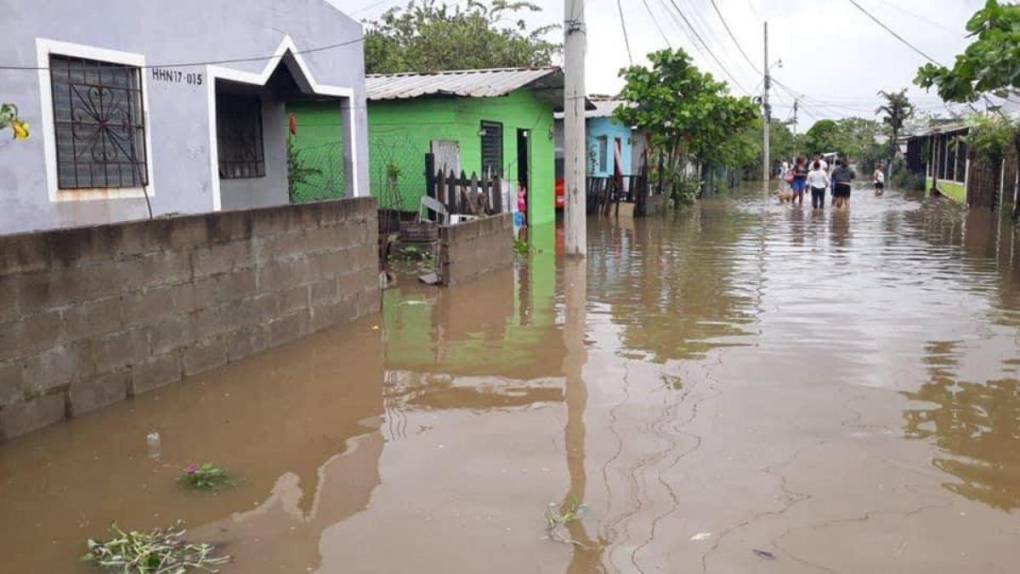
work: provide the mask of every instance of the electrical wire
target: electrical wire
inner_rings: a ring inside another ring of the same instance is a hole
[[[672,44],[662,28],[659,24],[658,20],[654,13],[649,5],[647,0],[642,0],[643,3],[655,27],[658,31],[669,48],[672,49]]]
[[[267,61],[283,57],[280,55],[275,54],[267,56],[260,56],[204,61],[179,63],[147,64],[133,67],[141,69],[162,68],[178,68],[195,67],[259,61]],[[365,41],[363,36],[351,40],[303,50],[289,51],[285,52],[295,55],[316,53],[335,49]],[[0,70],[15,71],[19,70],[30,71],[48,71],[49,67],[28,66],[0,65]]]
[[[908,41],[901,36],[859,4],[857,0],[847,0],[865,15],[893,36],[902,43],[929,61],[937,65],[942,66],[938,61],[931,57]]]
[[[694,27],[690,21],[677,4],[675,0],[668,0],[684,22],[693,34],[705,49],[710,57],[712,58],[723,72],[734,84],[738,88],[747,95],[751,95],[735,78],[711,49]]]
[[[632,67],[633,65],[633,60],[630,43],[622,7],[622,0],[617,0],[618,11],[625,44],[629,62]]]
[[[711,4],[723,25],[726,31],[738,50],[753,70],[758,74],[762,74],[761,70],[757,67],[744,49],[731,29],[717,4],[716,0],[711,0]]]

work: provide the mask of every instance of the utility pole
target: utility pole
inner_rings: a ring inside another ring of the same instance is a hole
[[[768,42],[768,30],[767,21],[764,24],[764,73],[762,103],[763,107],[763,184],[766,194],[768,193],[771,173],[770,142],[770,131],[771,111],[769,101],[770,80],[769,69]]]
[[[793,135],[797,136],[798,123],[799,99],[799,98],[794,99],[793,114]]]
[[[584,11],[584,0],[565,0],[564,23],[565,38],[564,47],[564,72],[565,76],[564,107],[565,210],[565,250],[567,255],[586,256],[586,179],[585,158],[586,154],[585,115],[585,68],[586,34]]]

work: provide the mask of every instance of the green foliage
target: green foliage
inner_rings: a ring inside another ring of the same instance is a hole
[[[974,14],[967,24],[967,29],[974,40],[961,55],[957,56],[952,69],[929,63],[920,68],[915,79],[915,84],[927,89],[936,88],[939,95],[946,101],[961,102],[974,102],[983,94],[990,92],[1005,96],[1009,89],[1020,89],[1020,5],[1002,5],[996,0],[987,0],[985,7]]]
[[[978,156],[987,160],[993,165],[997,165],[1005,156],[1009,147],[1013,142],[1015,135],[1019,130],[1017,123],[1005,117],[997,115],[980,115],[972,118],[969,122],[970,128],[964,140],[972,152]]]
[[[214,567],[228,563],[231,556],[214,556],[215,547],[208,544],[192,544],[182,541],[185,531],[179,522],[172,527],[154,530],[148,533],[133,531],[125,532],[114,523],[109,528],[110,540],[87,540],[88,551],[81,560],[106,570],[114,570],[127,574],[183,574],[190,571],[219,572]]]
[[[230,486],[233,482],[229,474],[224,470],[210,463],[204,463],[200,465],[192,464],[187,467],[179,479],[182,484],[190,488],[198,490],[215,490],[226,486]]]
[[[829,119],[824,119],[816,122],[804,135],[804,149],[808,154],[838,152],[840,145],[841,130],[837,122]]]
[[[546,39],[547,34],[559,26],[545,26],[529,31],[520,13],[542,11],[538,5],[525,1],[501,0],[468,0],[466,6],[448,6],[435,0],[413,0],[405,6],[392,8],[375,21],[368,22],[365,37],[365,65],[367,73],[430,72],[449,70],[501,67],[529,67],[549,65],[561,46]]]
[[[876,114],[882,116],[882,120],[889,128],[893,141],[895,141],[902,129],[905,122],[913,115],[915,108],[906,95],[906,87],[898,92],[893,92],[879,91],[878,95],[882,96],[886,103],[876,109]]]
[[[692,201],[697,195],[700,182],[690,179],[686,168],[689,163],[708,163],[724,167],[737,167],[746,162],[754,149],[748,138],[734,137],[749,128],[758,116],[757,106],[748,98],[738,98],[730,95],[726,84],[699,70],[685,51],[678,49],[657,51],[648,55],[652,67],[632,66],[619,72],[626,82],[620,96],[632,105],[618,107],[614,113],[617,120],[648,134],[653,158],[652,178],[656,185],[662,185],[678,205]]]
[[[0,131],[7,128],[11,128],[14,139],[21,140],[28,139],[29,135],[29,124],[20,119],[18,109],[16,105],[9,103],[4,103],[0,105]]]
[[[297,203],[301,201],[299,194],[299,185],[308,183],[311,177],[323,174],[321,169],[309,167],[304,164],[300,157],[301,151],[295,148],[293,137],[288,137],[287,144],[288,178],[288,195],[291,203]]]

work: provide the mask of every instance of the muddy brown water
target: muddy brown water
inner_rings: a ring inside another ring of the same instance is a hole
[[[101,537],[109,521],[141,530],[186,520],[191,538],[215,542],[235,559],[225,572],[1015,572],[1020,559],[1020,241],[1015,230],[988,212],[964,210],[892,191],[879,200],[859,191],[849,213],[797,211],[747,192],[711,199],[664,219],[591,222],[588,267],[556,258],[557,232],[538,229],[529,263],[450,291],[407,286],[386,293],[381,316],[328,332],[0,446],[0,572],[86,572],[76,561],[87,537]],[[241,478],[239,486],[214,493],[186,492],[174,482],[186,464],[211,460]],[[580,518],[546,533],[546,512],[551,502],[560,509],[584,505]],[[161,434],[158,454],[145,444],[152,431]]]

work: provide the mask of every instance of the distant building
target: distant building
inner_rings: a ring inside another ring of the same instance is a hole
[[[307,101],[325,102],[333,111],[328,128],[336,162],[341,165],[343,195],[367,194],[367,119],[364,107],[362,26],[324,0],[281,0],[150,2],[115,0],[101,2],[34,2],[15,0],[5,8],[5,37],[0,84],[4,86],[3,100],[15,103],[33,131],[26,142],[0,142],[0,233],[110,222],[148,217],[147,200],[154,215],[250,208],[288,203],[287,105]]]
[[[519,184],[527,190],[529,219],[535,225],[554,220],[554,178],[553,111],[563,100],[563,72],[557,67],[536,68],[482,69],[419,74],[369,75],[367,79],[371,189],[383,206],[406,211],[417,211],[420,199],[426,193],[425,156],[433,153],[435,169],[473,174],[499,174],[514,195]],[[396,183],[398,198],[388,198],[390,191],[391,181]]]

